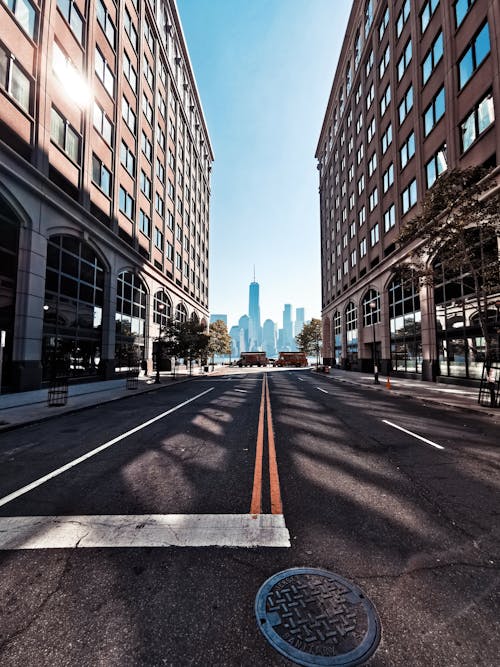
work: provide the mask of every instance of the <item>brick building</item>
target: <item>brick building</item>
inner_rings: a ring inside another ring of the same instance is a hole
[[[404,289],[392,271],[406,251],[395,246],[401,225],[417,213],[423,196],[445,169],[479,165],[497,168],[500,151],[500,135],[495,117],[500,109],[500,2],[493,0],[354,0],[317,148],[320,189],[322,267],[322,308],[325,362],[359,370],[371,370],[375,358],[384,372],[390,367],[396,372],[414,377],[473,380],[481,376],[484,358],[484,343],[466,276],[460,276],[451,283],[445,275],[432,287]],[[492,294],[490,319],[498,321],[499,294]]]
[[[169,316],[208,323],[208,269],[210,174],[213,152],[175,0],[6,0],[0,3],[0,325],[4,333],[2,385],[4,389],[21,390],[39,387],[48,378],[53,363],[62,363],[71,376],[112,377],[115,371],[142,360],[152,366],[154,342],[162,322]]]

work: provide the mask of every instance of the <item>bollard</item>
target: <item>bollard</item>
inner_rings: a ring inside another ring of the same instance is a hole
[[[386,386],[387,389],[391,389],[391,386],[390,377],[387,377]]]

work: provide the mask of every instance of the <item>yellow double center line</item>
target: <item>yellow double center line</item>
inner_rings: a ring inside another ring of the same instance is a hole
[[[276,454],[274,435],[272,421],[272,416],[268,384],[266,372],[263,379],[259,415],[253,488],[251,503],[250,514],[262,514],[262,481],[263,465],[264,443],[265,423],[267,418],[267,437],[269,461],[269,472],[270,492],[271,514],[283,514]]]

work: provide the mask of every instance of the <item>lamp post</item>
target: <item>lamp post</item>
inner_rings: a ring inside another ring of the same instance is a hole
[[[156,350],[156,371],[155,384],[160,384],[160,368],[159,370],[160,356],[161,332],[162,328],[162,319],[161,321],[163,311],[165,308],[165,304],[161,303],[158,304],[159,318],[159,331]]]
[[[374,317],[375,311],[377,307],[377,303],[374,301],[370,301],[368,304],[371,310],[371,321],[373,336],[373,347],[372,351],[374,374],[374,384],[380,384],[378,377],[378,369],[376,355],[376,345],[375,336],[374,321]]]

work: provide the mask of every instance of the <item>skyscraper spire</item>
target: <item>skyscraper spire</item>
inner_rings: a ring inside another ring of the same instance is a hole
[[[253,280],[254,284],[256,282],[255,273],[255,263],[254,265]]]

